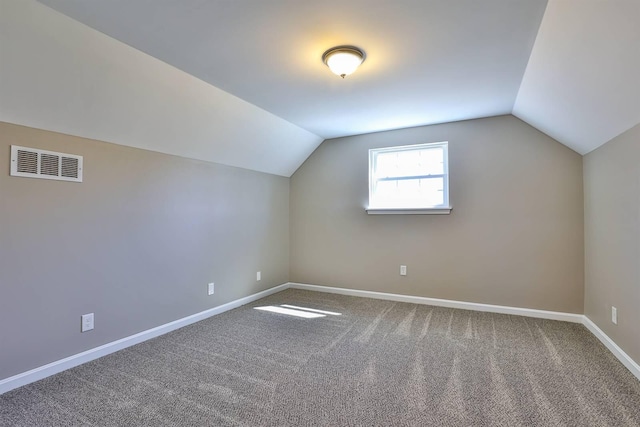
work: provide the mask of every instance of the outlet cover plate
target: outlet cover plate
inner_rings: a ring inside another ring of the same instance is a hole
[[[81,316],[81,332],[86,332],[94,329],[94,313],[89,313]]]

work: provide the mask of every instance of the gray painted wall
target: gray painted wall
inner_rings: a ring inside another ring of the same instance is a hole
[[[65,357],[207,309],[288,281],[289,179],[231,167],[197,161],[8,124],[0,124],[0,380]],[[10,144],[84,155],[84,183],[71,183],[9,176]],[[95,330],[80,334],[80,315],[95,312]],[[215,280],[217,293],[208,297],[206,284]],[[262,270],[262,282],[256,282],[257,270]]]
[[[640,342],[636,336],[640,317],[634,302],[640,300],[640,239],[640,168],[635,160],[640,156],[639,125],[584,158],[584,205],[582,198],[582,160],[579,156],[514,117],[500,117],[401,130],[325,141],[290,180],[285,178],[8,124],[0,122],[0,225],[0,379],[291,280],[306,283],[580,313],[584,312],[634,359],[640,361]],[[363,211],[367,203],[368,148],[449,140],[450,144],[451,200],[454,210],[450,216],[369,216]],[[10,144],[84,155],[86,180],[81,184],[10,177],[8,173]],[[80,314],[96,312],[96,330],[80,334]],[[619,325],[610,324],[610,305],[619,307]],[[216,281],[216,295],[206,296],[207,282]],[[410,274],[400,278],[397,266],[407,263]],[[255,282],[256,270],[262,270],[262,282]]]
[[[640,363],[640,311],[638,307],[640,300],[640,163],[640,124],[584,157],[585,215],[585,314],[594,322],[630,356]],[[618,325],[611,323],[611,305],[618,308]]]
[[[583,313],[584,255],[582,157],[511,115],[328,140],[321,145],[291,178],[290,202],[291,244],[290,279],[295,282],[575,313]],[[368,148],[449,141],[451,215],[367,215],[364,209],[368,199]],[[408,276],[399,276],[399,264],[408,265]]]

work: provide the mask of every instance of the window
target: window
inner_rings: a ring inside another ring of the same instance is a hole
[[[374,149],[369,149],[369,207],[366,211],[371,214],[384,213],[450,213],[448,185],[448,143],[444,142]]]

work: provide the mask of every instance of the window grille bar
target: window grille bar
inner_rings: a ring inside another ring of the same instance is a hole
[[[427,179],[444,178],[445,175],[441,174],[436,174],[438,175],[425,175],[413,176],[395,177],[391,177],[377,178],[376,180],[377,182],[386,181],[391,181],[410,180]]]

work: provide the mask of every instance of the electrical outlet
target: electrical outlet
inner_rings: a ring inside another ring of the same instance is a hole
[[[259,281],[261,280],[261,271],[258,271],[256,276],[256,280]]]
[[[94,313],[90,313],[81,316],[81,332],[86,332],[94,329]]]
[[[210,295],[214,294],[214,284],[213,282],[208,284],[208,295]]]
[[[400,275],[402,276],[406,276],[407,274],[407,266],[405,265],[401,265],[400,268]]]
[[[611,319],[612,323],[616,324],[617,326],[617,308],[613,306],[611,308]]]

